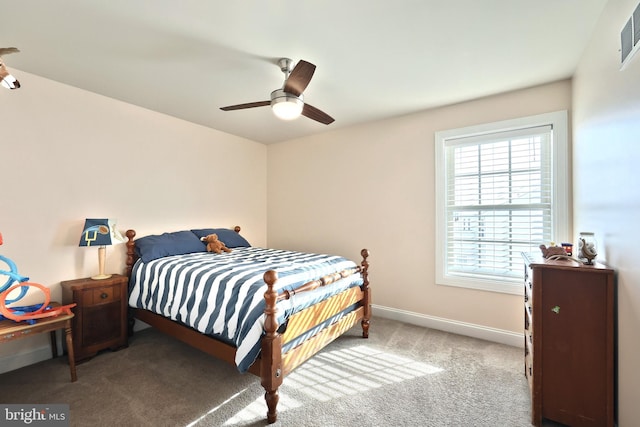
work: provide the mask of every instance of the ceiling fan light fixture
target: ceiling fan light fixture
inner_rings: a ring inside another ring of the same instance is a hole
[[[280,89],[271,92],[271,105],[273,113],[279,118],[283,120],[292,120],[298,118],[301,114],[304,104],[302,97],[302,95],[298,96],[285,92]]]
[[[334,122],[333,118],[327,114],[309,104],[305,104],[303,94],[315,71],[316,66],[306,61],[300,60],[292,69],[292,60],[283,57],[278,63],[282,71],[285,75],[285,79],[282,88],[274,90],[271,94],[270,100],[259,101],[233,105],[219,108],[224,111],[229,111],[246,109],[266,106],[270,105],[275,116],[283,120],[292,120],[302,115],[310,119],[322,124],[328,125]]]

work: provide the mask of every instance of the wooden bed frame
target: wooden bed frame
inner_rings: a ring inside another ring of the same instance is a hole
[[[294,292],[297,294],[315,289],[352,274],[361,273],[364,281],[362,287],[353,287],[292,315],[289,319],[286,331],[281,334],[277,332],[279,326],[277,320],[277,302],[291,297],[293,293],[289,291],[279,293],[274,289],[277,278],[277,271],[269,270],[264,273],[264,280],[268,287],[264,295],[266,305],[265,309],[264,334],[262,339],[260,356],[247,371],[260,377],[261,383],[265,390],[265,398],[268,408],[267,419],[270,424],[277,420],[278,389],[285,376],[360,321],[364,338],[368,338],[371,313],[371,294],[368,278],[368,249],[361,249],[362,261],[357,268],[326,276],[305,284]],[[131,308],[134,317],[183,342],[227,362],[235,365],[235,347],[182,324],[146,310]],[[308,330],[355,304],[357,308],[304,342],[283,353],[283,345]],[[130,229],[126,232],[127,244],[126,276],[130,278],[133,266],[137,258],[134,239],[136,232]],[[239,233],[241,228],[237,226],[233,229]]]

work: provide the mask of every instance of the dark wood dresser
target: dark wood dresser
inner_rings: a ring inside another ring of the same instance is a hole
[[[532,411],[532,424],[540,427],[544,418],[574,427],[587,426],[614,426],[615,416],[614,404],[615,386],[615,296],[614,271],[601,264],[585,265],[569,260],[552,261],[533,255],[523,254],[525,269],[524,275],[525,371],[531,393]]]

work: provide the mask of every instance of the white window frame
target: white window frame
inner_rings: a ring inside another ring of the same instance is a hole
[[[446,273],[447,226],[446,221],[446,178],[445,149],[447,141],[460,138],[488,136],[498,132],[514,131],[531,127],[551,125],[552,129],[552,236],[558,241],[569,241],[570,232],[569,173],[568,115],[566,110],[456,129],[435,132],[436,216],[436,283],[440,285],[453,286],[513,294],[522,294],[522,280],[513,278],[491,279],[450,274]]]

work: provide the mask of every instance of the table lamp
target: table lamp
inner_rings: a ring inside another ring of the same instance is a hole
[[[104,268],[106,253],[106,246],[113,244],[115,240],[123,240],[122,236],[117,230],[115,226],[116,221],[112,219],[86,219],[85,224],[80,239],[79,246],[98,246],[99,274],[90,278],[97,280],[106,279],[112,276],[104,273]]]

